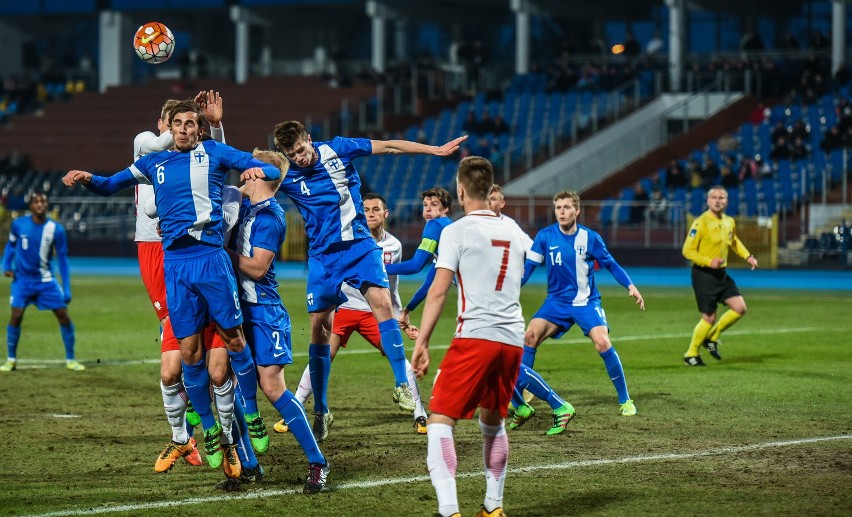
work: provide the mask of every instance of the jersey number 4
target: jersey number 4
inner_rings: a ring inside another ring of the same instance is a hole
[[[496,280],[495,291],[501,291],[503,286],[508,266],[511,241],[497,240],[492,239],[490,244],[494,247],[503,248],[502,258],[499,273]]]

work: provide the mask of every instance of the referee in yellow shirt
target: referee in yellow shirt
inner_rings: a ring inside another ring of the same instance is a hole
[[[689,348],[683,357],[687,366],[706,366],[699,355],[699,348],[703,345],[716,360],[721,359],[718,349],[720,334],[739,320],[747,312],[745,301],[733,280],[727,273],[726,269],[729,250],[746,260],[754,271],[758,266],[758,261],[746,248],[736,235],[734,218],[724,214],[728,204],[728,194],[724,187],[716,185],[710,188],[707,194],[708,210],[696,219],[691,226],[682,248],[682,255],[692,261],[692,284],[701,318],[695,328]],[[724,303],[729,309],[717,320],[716,312],[718,303]]]

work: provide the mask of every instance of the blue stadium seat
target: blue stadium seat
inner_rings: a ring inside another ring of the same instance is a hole
[[[697,216],[705,211],[705,193],[703,189],[699,188],[694,188],[689,191],[688,195],[689,197],[687,201],[688,211],[692,216]]]

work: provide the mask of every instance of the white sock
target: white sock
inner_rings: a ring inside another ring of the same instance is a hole
[[[297,400],[304,406],[307,399],[311,396],[312,392],[312,385],[311,383],[309,366],[306,367],[301,378],[297,389],[294,395]]]
[[[483,505],[486,511],[490,512],[503,506],[503,494],[508,460],[509,446],[508,440],[503,423],[495,426],[487,425],[479,420],[479,424],[483,437],[483,453],[486,482],[486,494]]]
[[[406,359],[405,363],[407,380],[415,403],[414,417],[415,419],[422,416],[425,417],[426,413],[423,407],[416,377],[415,376],[410,362]]]
[[[172,440],[177,443],[186,443],[189,437],[186,430],[185,421],[186,404],[180,395],[183,388],[182,383],[178,383],[170,386],[166,386],[160,381],[164,409],[168,422],[172,429]]]
[[[455,477],[457,466],[457,459],[453,435],[453,427],[446,424],[428,424],[427,429],[428,448],[427,457],[427,465],[432,483],[435,488],[438,501],[439,513],[443,516],[450,516],[459,511]]]
[[[232,382],[229,377],[222,386],[213,386],[215,401],[219,416],[219,420],[222,427],[222,439],[223,443],[234,444],[232,429],[234,418],[235,390]]]

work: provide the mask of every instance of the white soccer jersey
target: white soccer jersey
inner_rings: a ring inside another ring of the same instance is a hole
[[[384,264],[398,263],[402,260],[402,246],[400,241],[387,231],[383,231],[383,237],[376,243],[383,249],[383,260]],[[353,310],[371,312],[370,306],[360,291],[356,289],[344,282],[342,288],[343,293],[347,296],[348,300],[339,307]],[[393,314],[396,319],[401,315],[402,305],[398,291],[399,279],[397,275],[388,275]]]
[[[524,321],[519,299],[524,266],[524,245],[517,233],[509,228],[510,224],[500,219],[490,210],[472,211],[464,217],[446,227],[442,233],[438,249],[437,268],[449,269],[455,273],[458,285],[458,322],[455,337],[483,339],[522,347],[524,339]]]
[[[525,253],[528,253],[532,247],[533,240],[520,226],[514,219],[502,213],[499,217],[503,220],[509,223],[521,239],[523,244]]]

